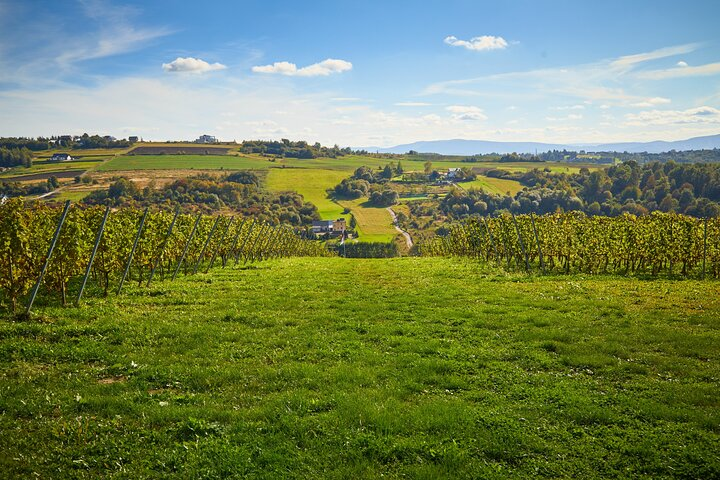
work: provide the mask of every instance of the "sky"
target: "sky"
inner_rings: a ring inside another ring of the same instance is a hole
[[[351,147],[389,146],[416,141],[461,138],[479,140],[566,143],[673,140],[720,133],[720,5],[718,1],[611,0],[596,2],[575,0],[315,1],[232,0],[203,2],[94,0],[0,0],[0,136],[42,136],[90,133],[124,138],[134,134],[146,140],[192,140],[205,133],[225,141],[284,138]]]

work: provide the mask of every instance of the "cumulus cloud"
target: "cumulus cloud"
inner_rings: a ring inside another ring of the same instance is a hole
[[[489,35],[474,37],[469,40],[461,40],[456,37],[451,35],[444,39],[444,43],[453,46],[463,47],[469,50],[479,51],[503,49],[507,48],[508,43],[504,38],[497,36],[487,36]]]
[[[630,104],[634,107],[647,108],[659,105],[671,103],[671,100],[666,98],[660,97],[652,97],[654,98],[649,98],[645,100]]]
[[[645,111],[634,114],[627,114],[625,117],[629,125],[637,126],[650,125],[692,124],[716,124],[720,123],[720,110],[707,106],[694,108],[685,110],[657,110]]]
[[[225,65],[218,63],[211,64],[198,58],[189,57],[183,58],[178,56],[173,62],[161,64],[164,71],[174,73],[195,73],[199,74],[218,70],[222,70],[227,68]]]
[[[288,76],[300,76],[304,77],[321,76],[327,76],[334,73],[341,73],[352,69],[352,63],[344,60],[330,58],[302,68],[297,68],[296,64],[284,61],[262,66],[253,66],[252,71],[256,73],[277,74]]]
[[[676,65],[676,66],[681,67],[687,67],[688,65],[688,63],[684,61],[678,61]]]
[[[473,106],[452,105],[447,107],[446,106],[446,110],[452,113],[452,118],[456,120],[471,121],[482,121],[487,119],[487,115],[484,115],[483,110],[477,107]]]

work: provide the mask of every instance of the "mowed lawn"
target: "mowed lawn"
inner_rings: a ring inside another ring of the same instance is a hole
[[[392,241],[399,233],[394,227],[392,223],[392,217],[385,207],[375,207],[367,205],[367,197],[354,200],[339,200],[338,203],[343,207],[350,209],[357,223],[356,229],[359,235],[359,241],[364,242],[376,242],[387,243]]]
[[[336,170],[289,168],[273,168],[268,171],[266,185],[269,190],[278,192],[287,191],[293,191],[302,195],[306,201],[313,203],[318,209],[322,219],[329,220],[347,216],[342,214],[343,208],[339,204],[328,198],[327,191],[348,177],[348,173]]]
[[[189,169],[211,170],[220,169],[228,170],[263,169],[270,167],[274,164],[267,159],[256,157],[249,157],[230,155],[129,155],[115,157],[99,167],[97,171],[124,171],[152,169],[156,170]]]
[[[718,478],[720,474],[720,287],[714,282],[571,276],[530,277],[503,273],[460,259],[410,258],[382,260],[316,259],[276,260],[239,269],[230,268],[142,288],[130,284],[122,297],[91,297],[78,309],[44,305],[41,297],[33,321],[0,320],[0,474],[2,478],[400,478]]]

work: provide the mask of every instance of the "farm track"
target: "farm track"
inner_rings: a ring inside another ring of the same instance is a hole
[[[397,216],[395,212],[393,211],[391,207],[386,208],[390,214],[392,218],[395,229],[405,238],[406,244],[409,249],[413,247],[413,242],[411,237],[409,233],[401,228],[398,224]]]

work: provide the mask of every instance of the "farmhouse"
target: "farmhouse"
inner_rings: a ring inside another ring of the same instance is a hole
[[[344,218],[340,218],[338,219],[333,221],[333,231],[336,232],[341,232],[345,230],[346,230],[346,222]]]
[[[73,160],[73,157],[66,153],[55,153],[51,158],[49,161],[52,162],[60,162],[69,161]]]
[[[329,220],[313,221],[312,228],[312,232],[316,234],[328,234],[328,236],[335,237],[341,235],[346,229],[346,222],[344,218],[340,218],[336,220]]]
[[[461,176],[461,169],[459,168],[449,168],[448,171],[447,178],[451,180],[457,178]]]
[[[218,143],[218,141],[215,136],[207,135],[202,135],[194,142],[197,143],[203,144],[214,143]]]
[[[312,228],[312,232],[316,234],[321,233],[327,233],[333,231],[333,224],[334,224],[333,220],[322,220],[320,221],[313,221]]]

